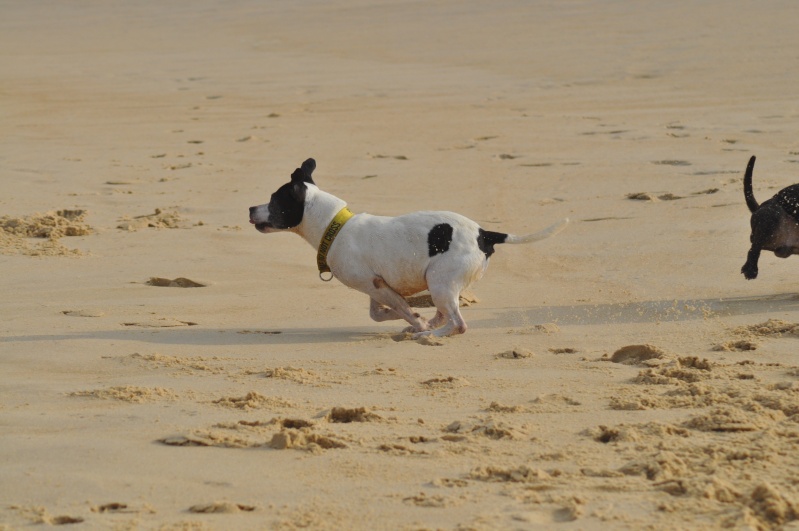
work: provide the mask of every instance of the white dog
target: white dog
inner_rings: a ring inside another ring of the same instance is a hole
[[[311,176],[317,164],[309,158],[291,175],[291,181],[274,192],[268,204],[250,207],[250,222],[261,232],[289,231],[297,233],[318,250],[317,262],[322,280],[329,280],[334,276],[347,286],[367,294],[371,297],[370,317],[379,322],[395,319],[403,319],[410,323],[414,338],[426,335],[445,336],[464,333],[467,327],[459,309],[459,298],[461,291],[482,277],[496,244],[534,242],[556,234],[569,222],[565,219],[537,233],[521,236],[483,230],[473,221],[456,213],[440,211],[423,211],[396,217],[375,216],[364,213],[352,215],[343,200],[321,190],[315,184]],[[429,322],[412,310],[404,297],[415,294],[428,289],[437,310],[435,317]],[[324,278],[324,273],[330,273],[332,277]]]

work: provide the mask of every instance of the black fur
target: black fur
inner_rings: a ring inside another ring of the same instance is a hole
[[[478,247],[485,255],[487,259],[495,252],[494,245],[500,243],[505,243],[508,234],[489,231],[485,231],[480,227],[477,239]]]
[[[316,166],[314,158],[309,158],[291,174],[291,182],[285,184],[272,194],[269,204],[269,219],[265,222],[256,224],[256,229],[261,230],[267,227],[278,229],[289,229],[297,226],[302,222],[306,195],[306,183],[315,184],[312,178],[312,174]],[[250,208],[251,215],[256,206]]]
[[[741,270],[746,279],[750,280],[758,277],[758,261],[762,250],[772,251],[778,257],[785,258],[798,253],[799,249],[791,245],[790,236],[799,234],[799,183],[783,189],[770,199],[759,205],[754,196],[752,185],[753,170],[756,158],[752,156],[749,161],[744,178],[744,194],[747,206],[752,213],[750,221],[751,229],[750,241],[751,245],[746,261]],[[780,226],[785,227],[787,219],[790,230],[783,229],[780,234]],[[785,241],[788,236],[789,241]]]
[[[752,182],[753,170],[756,158],[755,156],[752,156],[749,161],[746,170],[744,178],[744,192],[745,200],[750,212],[754,213],[759,206],[754,196],[752,186]]]
[[[428,232],[428,251],[430,257],[447,252],[452,241],[453,233],[453,227],[445,223],[434,225],[434,227]]]

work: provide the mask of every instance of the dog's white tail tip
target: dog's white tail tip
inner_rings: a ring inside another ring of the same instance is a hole
[[[569,218],[565,218],[538,232],[521,236],[509,235],[506,241],[508,243],[531,243],[545,239],[555,235],[563,230],[570,222]]]

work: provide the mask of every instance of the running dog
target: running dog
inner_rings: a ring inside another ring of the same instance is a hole
[[[427,335],[444,336],[465,333],[467,326],[459,310],[459,297],[462,290],[482,277],[497,244],[534,242],[555,235],[567,225],[567,218],[539,232],[522,236],[484,230],[476,222],[456,213],[441,211],[420,211],[396,217],[375,216],[366,213],[352,214],[345,201],[321,190],[313,181],[312,174],[316,166],[314,159],[309,158],[291,174],[291,180],[272,194],[269,203],[249,208],[250,223],[261,233],[284,231],[297,233],[317,250],[317,264],[322,280],[337,279],[347,286],[370,296],[370,317],[377,322],[403,319],[411,325],[407,330],[416,338]],[[404,297],[428,290],[437,310],[434,317],[428,321],[412,310]]]
[[[756,201],[752,187],[753,170],[756,158],[752,156],[749,161],[746,170],[743,183],[745,201],[752,215],[750,220],[751,230],[750,240],[751,244],[746,261],[741,270],[747,281],[758,277],[758,261],[762,250],[771,251],[778,257],[785,258],[795,254],[799,254],[799,183],[789,186],[781,190],[771,198],[761,204]]]

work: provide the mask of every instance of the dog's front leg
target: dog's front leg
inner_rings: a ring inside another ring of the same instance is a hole
[[[379,322],[402,319],[404,318],[391,308],[380,303],[373,298],[370,301],[370,316],[374,321]]]
[[[761,250],[759,247],[753,245],[748,253],[746,263],[742,267],[741,271],[747,280],[755,279],[758,275],[758,261],[760,256]]]
[[[397,293],[380,277],[375,276],[372,283],[373,287],[368,293],[371,297],[370,310],[370,315],[372,319],[379,322],[394,319],[405,319],[411,326],[409,331],[417,333],[428,330],[429,328],[426,320],[417,313],[413,312],[406,299]]]

